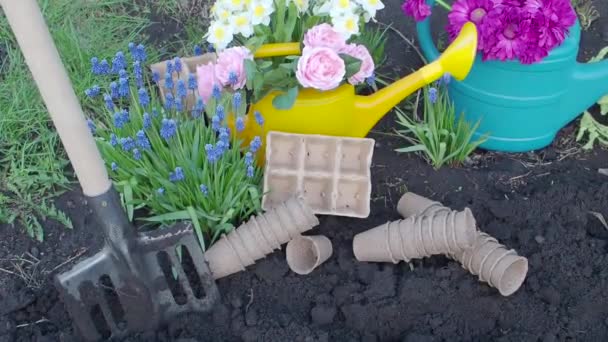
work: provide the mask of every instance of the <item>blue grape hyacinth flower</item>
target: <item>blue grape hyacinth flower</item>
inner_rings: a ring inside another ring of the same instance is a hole
[[[206,185],[202,184],[199,187],[200,191],[202,192],[204,196],[207,196],[208,194],[208,187]]]
[[[154,81],[157,85],[159,83],[160,79],[160,73],[157,71],[153,71],[152,73],[152,77],[153,83]]]
[[[245,125],[244,122],[243,117],[238,117],[236,120],[236,128],[239,133],[245,129]]]
[[[139,130],[136,134],[136,145],[144,150],[149,150],[151,149],[151,145],[149,140],[146,134],[143,130]]]
[[[264,122],[264,118],[263,117],[259,111],[255,111],[254,113],[255,119],[258,124],[258,125],[263,126]]]
[[[248,178],[252,178],[254,175],[254,167],[251,165],[247,167],[247,176]]]
[[[370,87],[372,87],[374,86],[376,82],[376,78],[375,74],[373,74],[364,80]]]
[[[170,172],[169,179],[172,182],[177,182],[185,179],[185,176],[181,167],[176,167],[174,171],[172,172]]]
[[[126,59],[122,51],[118,51],[115,56],[112,60],[112,66],[111,70],[113,74],[118,74],[121,69],[125,69],[127,67],[126,60]]]
[[[133,42],[129,42],[128,45],[129,50],[133,58],[134,58],[135,54],[136,54],[135,49],[135,44]]]
[[[150,98],[147,92],[144,88],[140,88],[138,92],[139,102],[142,107],[146,107],[148,106],[150,102]]]
[[[116,171],[118,168],[118,167],[117,163],[113,162],[111,164],[111,169],[112,171]]]
[[[119,97],[119,87],[117,83],[117,82],[114,81],[110,83],[110,90],[111,98],[114,99],[118,99]]]
[[[169,90],[172,90],[174,86],[173,78],[171,73],[167,71],[167,72],[165,75],[165,88]]]
[[[188,88],[191,90],[196,90],[197,88],[197,80],[195,74],[190,73],[188,77]]]
[[[94,134],[96,131],[96,126],[94,122],[91,119],[87,118],[87,125],[91,133]]]
[[[170,60],[166,62],[166,73],[172,74],[174,70],[174,66],[172,62],[172,60],[171,62]]]
[[[120,112],[115,112],[113,115],[113,122],[115,127],[119,129],[123,128],[124,126],[127,122],[125,119],[124,115]]]
[[[182,68],[182,63],[180,58],[178,57],[176,57],[173,59],[174,71],[179,74],[180,72],[181,74]]]
[[[262,144],[261,139],[259,136],[255,136],[251,142],[250,145],[250,150],[252,153],[256,153],[260,148]]]
[[[252,152],[248,151],[245,155],[245,156],[244,160],[246,165],[249,166],[253,164],[253,156]]]
[[[165,96],[165,109],[167,110],[171,110],[174,106],[175,98],[174,100],[173,94],[170,93],[166,93]]]
[[[167,141],[167,142],[176,134],[177,130],[177,124],[175,120],[174,119],[170,119],[164,118],[162,121],[160,132],[161,137]]]
[[[152,119],[149,113],[145,112],[143,115],[143,125],[144,129],[148,129],[149,128],[152,126]]]
[[[217,132],[220,128],[220,120],[219,116],[215,115],[212,118],[212,129]]]
[[[219,104],[218,104],[216,108],[216,114],[218,117],[220,122],[224,120],[225,116],[225,109],[223,105]]]
[[[232,71],[230,71],[228,76],[228,80],[231,86],[235,86],[238,82],[238,76],[236,72]]]
[[[119,78],[124,78],[128,79],[128,74],[126,70],[125,69],[121,69],[118,74],[119,76]]]
[[[95,75],[100,75],[101,73],[101,69],[99,61],[97,57],[92,57],[90,61],[91,63],[91,73]]]
[[[429,90],[429,99],[432,104],[436,103],[438,95],[438,92],[436,88],[432,87]]]
[[[199,56],[203,54],[202,48],[198,45],[195,45],[193,49],[194,54],[195,56]]]
[[[242,96],[240,92],[235,92],[233,96],[233,106],[235,110],[238,110],[241,105],[242,97]]]
[[[118,144],[118,140],[117,136],[113,133],[111,133],[110,138],[110,143],[112,147],[113,145],[113,147],[117,145]]]
[[[177,83],[177,95],[179,98],[183,98],[187,96],[187,91],[185,82],[181,79],[179,79]]]
[[[136,148],[134,148],[133,151],[133,157],[134,159],[139,161],[140,159],[141,161],[142,156],[140,150]]]
[[[219,101],[221,97],[221,90],[219,86],[220,85],[214,84],[212,91],[212,97],[217,101]]]
[[[165,189],[161,187],[162,188],[158,188],[157,190],[157,194],[161,196],[164,195],[165,191]]]
[[[97,85],[92,86],[92,87],[85,90],[85,95],[90,98],[93,98],[99,95],[101,90],[99,86]]]
[[[110,66],[107,60],[105,59],[104,59],[100,62],[99,67],[100,65],[100,71],[101,75],[108,75],[110,72]]]
[[[120,138],[120,143],[123,150],[127,152],[130,151],[135,148],[135,143],[133,139],[133,138],[130,137]]]
[[[213,163],[219,159],[217,152],[213,145],[209,144],[207,144],[205,145],[206,157],[208,161],[208,162]]]
[[[104,94],[104,100],[106,108],[110,111],[113,111],[114,109],[114,104],[112,98],[109,94]]]
[[[120,78],[119,81],[119,86],[118,90],[119,94],[120,97],[127,98],[129,95],[129,86],[128,79],[126,78]]]
[[[182,98],[178,97],[179,98],[175,98],[174,103],[176,111],[181,112],[183,111],[183,103]]]
[[[133,71],[134,73],[137,86],[139,88],[143,87],[143,72],[141,67],[141,63],[139,61],[135,61],[133,65]]]

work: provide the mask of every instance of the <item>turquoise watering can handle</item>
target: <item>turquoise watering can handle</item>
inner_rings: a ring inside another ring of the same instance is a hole
[[[437,59],[440,55],[440,54],[432,39],[430,23],[430,15],[422,21],[417,23],[416,27],[418,35],[419,41],[420,46],[423,53],[427,59],[431,62]],[[431,8],[435,5],[435,0],[426,0],[426,2]]]

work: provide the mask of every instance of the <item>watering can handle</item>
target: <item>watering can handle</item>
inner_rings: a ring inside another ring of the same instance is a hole
[[[0,0],[0,4],[6,16],[50,115],[56,128],[73,167],[86,196],[93,197],[106,193],[112,186],[99,151],[90,131],[68,75],[62,62],[36,0]]]
[[[430,19],[430,15],[422,21],[416,24],[416,29],[418,34],[419,42],[422,51],[426,58],[431,62],[437,59],[440,55],[438,50],[433,41],[431,32]],[[426,3],[432,8],[435,3],[435,0],[426,0]]]
[[[284,56],[293,55],[301,55],[300,43],[275,43],[273,44],[265,44],[260,47],[254,54],[255,58],[263,58]]]

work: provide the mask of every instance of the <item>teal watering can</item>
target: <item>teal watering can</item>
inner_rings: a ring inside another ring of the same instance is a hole
[[[578,19],[570,29],[569,36],[541,62],[529,65],[522,64],[517,61],[482,61],[479,53],[469,74],[463,81],[452,80],[448,87],[448,93],[458,113],[463,113],[469,122],[474,123],[480,120],[480,124],[475,134],[478,138],[487,133],[489,137],[480,147],[487,150],[510,152],[524,152],[542,148],[551,144],[559,130],[568,124],[602,97],[608,93],[608,60],[586,64],[577,62],[581,31]],[[438,58],[440,54],[432,41],[429,17],[416,25],[421,49],[429,62]],[[436,0],[427,0],[428,5],[432,6]]]

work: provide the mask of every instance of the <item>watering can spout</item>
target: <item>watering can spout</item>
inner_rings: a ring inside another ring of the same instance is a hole
[[[572,79],[570,91],[571,94],[565,96],[561,101],[571,101],[568,113],[571,113],[571,117],[565,119],[569,122],[575,118],[581,113],[590,107],[601,98],[608,94],[608,60],[588,63],[578,63],[572,74]],[[579,90],[584,89],[584,91]]]
[[[389,111],[408,96],[420,88],[437,80],[447,73],[458,80],[463,80],[467,76],[473,65],[476,55],[478,36],[476,25],[468,21],[463,26],[459,34],[438,59],[426,65],[417,71],[401,79],[369,96],[357,96],[355,104],[356,124],[361,126],[359,130],[367,132]]]

